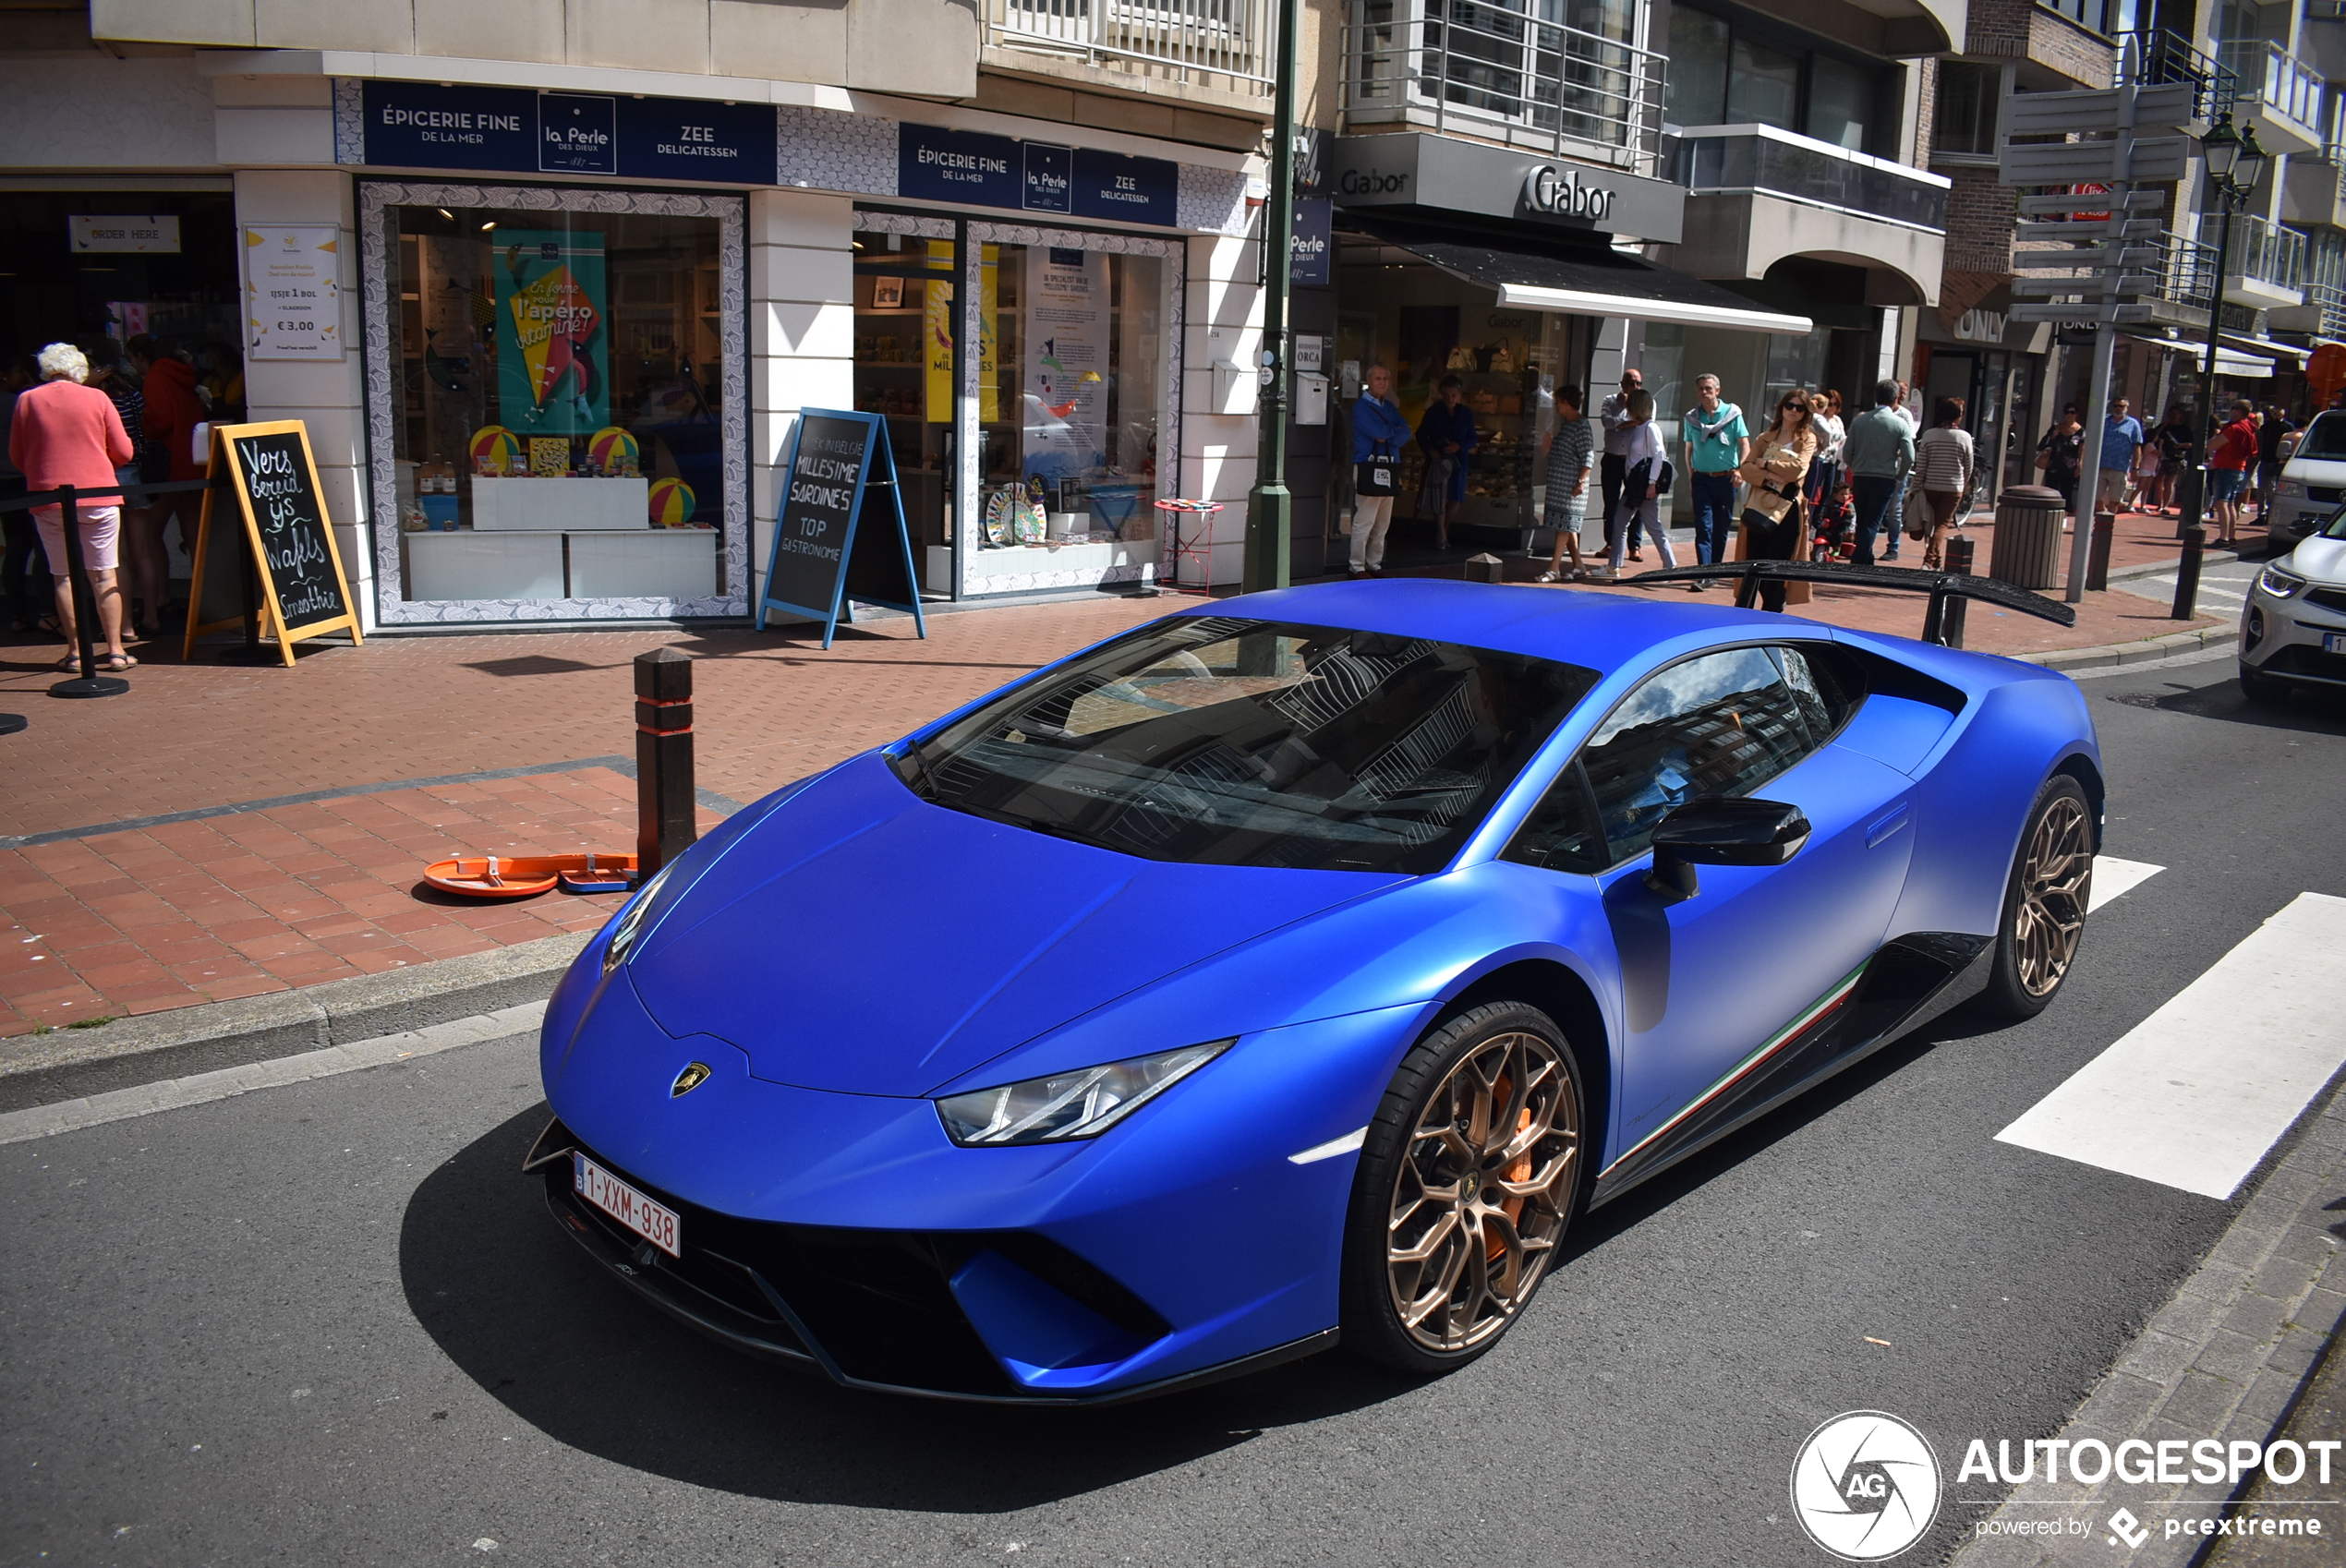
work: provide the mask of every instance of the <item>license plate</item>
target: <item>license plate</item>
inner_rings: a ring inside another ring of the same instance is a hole
[[[672,1257],[680,1257],[680,1219],[676,1212],[651,1200],[574,1150],[574,1188],[580,1196]]]
[[[2325,653],[2339,654],[2346,654],[2346,633],[2324,633],[2323,637],[2323,649]]]

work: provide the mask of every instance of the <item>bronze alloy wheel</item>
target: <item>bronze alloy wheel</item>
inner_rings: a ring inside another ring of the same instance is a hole
[[[2026,853],[2013,938],[2018,982],[2031,997],[2047,997],[2060,984],[2075,955],[2086,917],[2093,863],[2090,832],[2084,805],[2072,794],[2054,797],[2038,822]]]
[[[1578,1177],[1581,1106],[1574,1080],[1551,1041],[1529,1032],[1504,1032],[1483,1041],[1458,1061],[1426,1100],[1398,1164],[1388,1207],[1386,1271],[1392,1304],[1403,1331],[1425,1351],[1451,1353],[1475,1348],[1500,1334],[1536,1288],[1563,1231]]]

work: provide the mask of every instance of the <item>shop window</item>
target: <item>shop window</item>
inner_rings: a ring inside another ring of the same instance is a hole
[[[926,549],[949,547],[948,454],[951,438],[951,308],[955,289],[952,243],[899,233],[860,232],[854,242],[855,338],[854,407],[885,416],[917,561]]]
[[[2002,91],[2003,67],[1994,64],[1945,60],[1939,65],[1936,121],[1932,144],[1933,154],[1989,158],[1997,156],[1998,106]]]
[[[980,251],[979,313],[989,328],[978,375],[983,520],[971,572],[978,577],[1139,565],[1155,560],[1157,477],[1166,409],[1165,313],[1166,261],[1158,256],[1108,252],[1059,244],[985,244]]]
[[[744,446],[726,389],[740,378],[738,301],[728,318],[720,215],[706,211],[611,211],[611,192],[581,192],[577,206],[497,204],[496,193],[448,187],[428,202],[381,200],[381,276],[369,283],[386,373],[369,413],[391,450],[377,456],[377,494],[390,502],[377,541],[406,602],[481,605],[484,617],[721,613],[740,609]],[[712,206],[710,198],[648,198],[644,205]]]

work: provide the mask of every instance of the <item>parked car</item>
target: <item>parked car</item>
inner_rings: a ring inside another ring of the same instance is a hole
[[[1421,1374],[1473,1360],[1518,1321],[1579,1217],[1961,1002],[2017,1021],[2051,1001],[2079,950],[2105,792],[2090,708],[2072,680],[2030,665],[1749,609],[1451,581],[1326,585],[1199,604],[1070,656],[927,726],[748,806],[649,882],[586,947],[548,1006],[539,1064],[553,1118],[526,1157],[557,1221],[618,1284],[720,1342],[859,1387],[965,1400],[1061,1405],[1131,1399],[1343,1345]]]
[[[2296,433],[2294,450],[2288,452],[2267,524],[2269,537],[2275,545],[2292,545],[2320,530],[2346,503],[2346,409],[2318,413],[2303,432]]]
[[[2255,578],[2243,612],[2239,673],[2243,691],[2254,699],[2278,696],[2297,683],[2346,687],[2346,510],[2337,509],[2321,532],[2298,543],[2289,555],[2267,564]]]

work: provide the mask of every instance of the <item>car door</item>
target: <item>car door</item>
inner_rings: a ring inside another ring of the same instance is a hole
[[[1834,650],[1815,645],[1724,648],[1676,662],[1648,678],[1605,718],[1518,838],[1554,868],[1594,874],[1619,959],[1622,1067],[1614,1150],[1631,1150],[1678,1126],[1693,1109],[1723,1109],[1777,1037],[1832,994],[1878,947],[1901,892],[1913,838],[1909,778],[1891,767],[1829,743],[1850,705],[1831,667]],[[1707,794],[1758,796],[1799,806],[1811,822],[1811,838],[1788,863],[1772,867],[1699,866],[1697,896],[1682,900],[1646,885],[1653,829],[1676,804]]]

